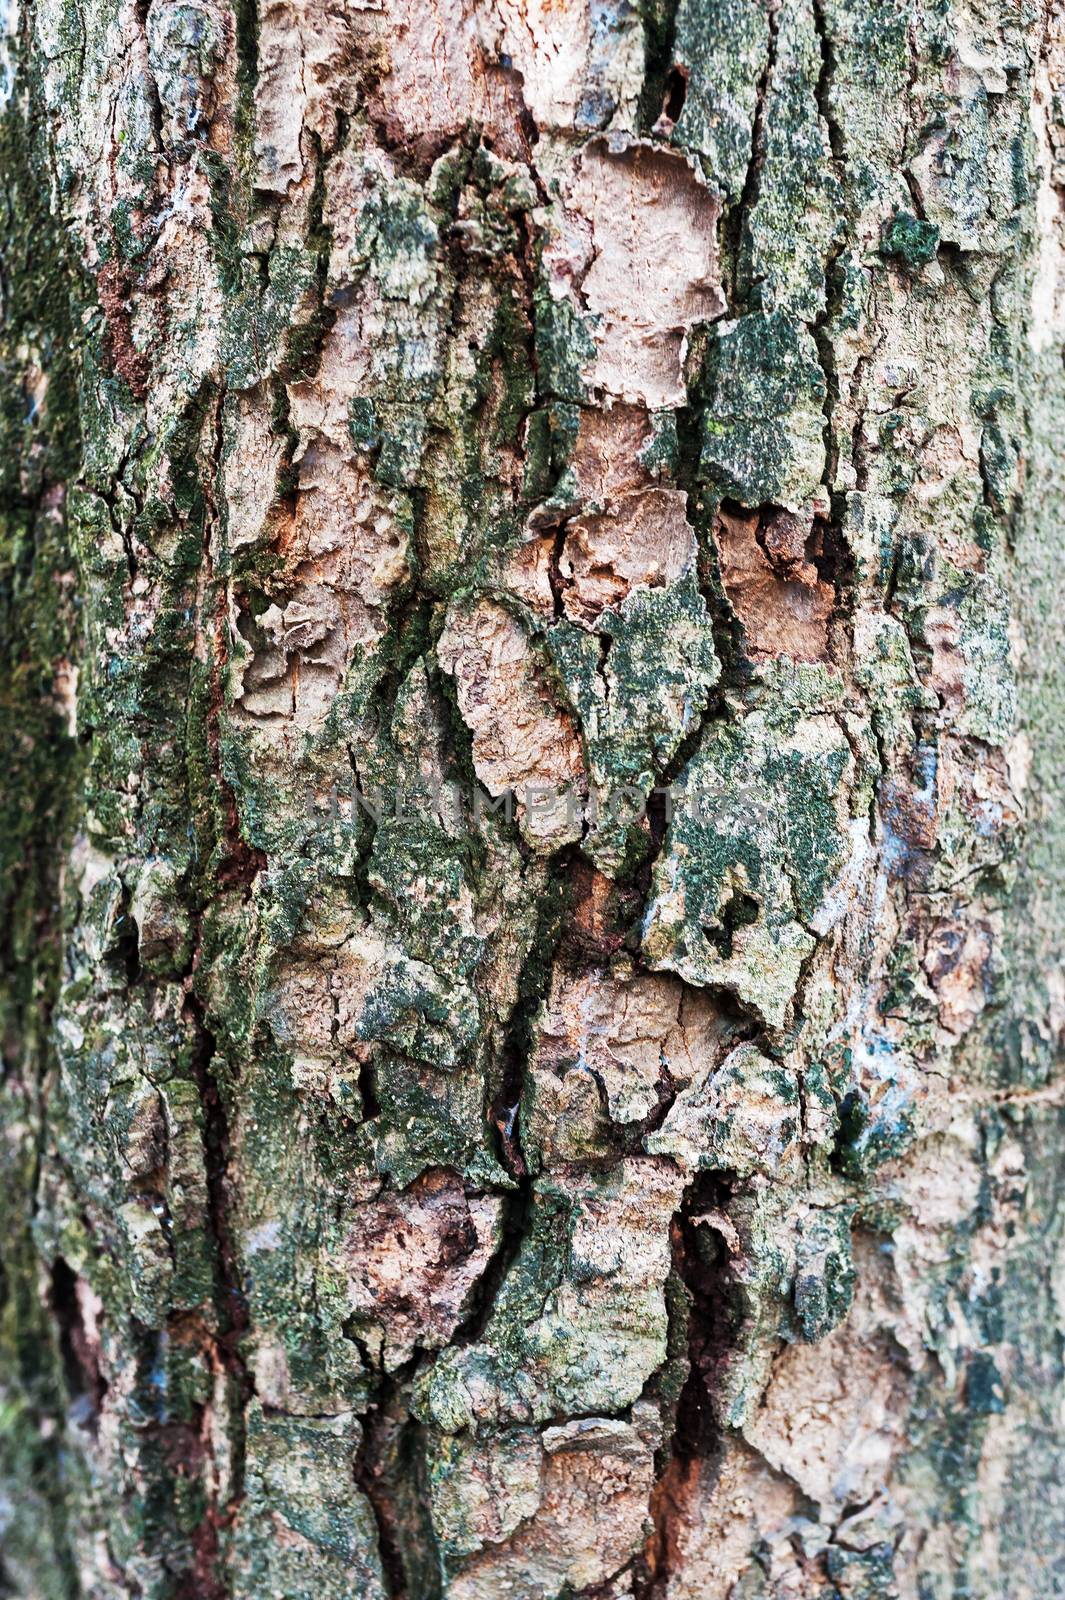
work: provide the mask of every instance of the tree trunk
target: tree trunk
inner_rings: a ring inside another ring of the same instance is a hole
[[[0,1175],[0,1594],[104,1600],[757,1600],[1050,1600],[1065,1593],[1064,1193],[1065,681],[1059,550],[1065,507],[1065,17],[1054,0],[360,0],[26,0],[3,42],[2,411],[4,1155]]]

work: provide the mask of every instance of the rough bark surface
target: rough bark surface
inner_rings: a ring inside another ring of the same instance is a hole
[[[501,1600],[1050,1600],[1065,1593],[1065,1188],[1062,520],[1065,516],[1065,22],[1059,5],[1000,0],[31,0],[4,12],[0,613],[3,620],[3,1159],[0,1168],[0,1592],[35,1600]]]

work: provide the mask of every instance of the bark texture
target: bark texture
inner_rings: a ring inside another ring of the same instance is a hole
[[[1050,0],[31,0],[4,13],[0,594],[3,622],[3,1158],[0,1167],[0,1592],[35,1600],[1050,1600],[1065,1593],[1065,1204],[1062,523],[1065,518],[1065,18]]]

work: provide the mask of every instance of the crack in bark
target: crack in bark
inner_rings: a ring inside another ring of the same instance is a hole
[[[717,1374],[734,1342],[736,1316],[731,1301],[731,1270],[725,1242],[705,1224],[706,1212],[726,1213],[735,1190],[735,1177],[725,1171],[700,1172],[686,1188],[671,1228],[673,1270],[684,1299],[683,1315],[687,1373],[666,1438],[657,1458],[658,1471],[651,1501],[653,1529],[635,1567],[634,1600],[661,1600],[679,1563],[674,1525],[684,1511],[676,1492],[700,1463],[713,1461],[724,1445],[717,1400]]]
[[[370,1505],[375,1522],[385,1590],[389,1600],[441,1600],[441,1565],[429,1510],[422,1426],[411,1418],[407,1403],[407,1387],[415,1362],[379,1382],[377,1394],[361,1422],[362,1437],[354,1465],[354,1481]]]
[[[738,317],[741,308],[748,310],[751,285],[741,283],[742,261],[744,250],[744,234],[749,225],[750,215],[758,199],[762,164],[765,152],[765,117],[769,86],[776,66],[779,20],[778,6],[772,3],[767,9],[768,37],[766,59],[756,87],[755,106],[752,127],[751,148],[741,193],[734,206],[728,210],[722,231],[724,248],[723,253],[730,270],[730,313]]]

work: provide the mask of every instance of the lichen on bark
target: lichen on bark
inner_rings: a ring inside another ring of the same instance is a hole
[[[1,1589],[26,1596],[441,1600],[1051,1599],[1065,1581],[1061,1486],[1063,870],[1057,544],[1065,323],[1065,38],[1056,9],[1025,0],[646,0],[327,5],[318,0],[39,0],[13,15],[5,50],[0,601],[5,621],[4,1116],[0,1314]]]

